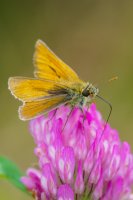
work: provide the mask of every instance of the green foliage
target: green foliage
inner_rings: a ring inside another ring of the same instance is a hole
[[[6,179],[10,182],[15,186],[21,190],[22,191],[28,193],[27,189],[26,188],[20,180],[20,179],[23,175],[23,174],[17,166],[11,161],[5,157],[1,156],[0,157],[0,178],[2,178]]]

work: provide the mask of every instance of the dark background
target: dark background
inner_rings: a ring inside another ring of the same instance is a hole
[[[0,154],[7,156],[18,164],[23,171],[30,166],[34,165],[36,161],[33,151],[34,145],[33,140],[28,130],[28,122],[23,122],[19,120],[17,111],[18,107],[21,103],[13,98],[7,88],[7,81],[10,76],[29,76],[33,77],[33,70],[32,57],[36,40],[40,38],[50,46],[52,50],[76,71],[82,79],[89,81],[95,84],[99,87],[101,95],[112,103],[113,107],[113,111],[109,122],[113,128],[118,130],[122,141],[128,141],[133,149],[133,98],[133,1],[129,0],[101,0],[66,1],[34,0],[13,1],[1,0],[0,3]],[[13,199],[26,200],[31,199],[5,181],[0,181],[0,199],[4,200]],[[108,108],[106,104],[97,100],[96,104],[106,120],[108,113]],[[118,76],[118,80],[110,83],[107,81],[114,76]]]

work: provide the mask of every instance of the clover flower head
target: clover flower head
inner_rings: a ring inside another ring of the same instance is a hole
[[[96,108],[95,104],[92,104],[89,109],[84,107],[82,112],[77,106],[71,111],[69,106],[62,106],[55,111],[51,111],[47,117],[42,116],[32,120],[30,123],[30,130],[36,144],[35,150],[35,154],[38,158],[38,169],[32,168],[28,168],[26,176],[21,178],[21,180],[26,186],[29,191],[31,191],[36,200],[75,200],[73,199],[82,200],[129,200],[133,199],[132,191],[133,177],[133,156],[130,151],[130,145],[126,142],[121,142],[117,131],[111,128],[109,124],[107,124],[105,129],[105,123],[100,113]]]

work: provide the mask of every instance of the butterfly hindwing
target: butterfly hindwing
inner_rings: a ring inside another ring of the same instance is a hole
[[[52,98],[39,100],[29,102],[25,102],[21,107],[20,105],[19,112],[19,116],[21,120],[28,120],[33,118],[42,114],[45,114],[53,109],[57,108],[58,107],[63,104],[67,103],[69,100],[65,97],[67,96],[63,95],[61,96],[57,96]]]

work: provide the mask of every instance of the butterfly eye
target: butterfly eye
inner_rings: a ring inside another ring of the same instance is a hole
[[[90,91],[86,89],[85,88],[82,92],[82,94],[83,96],[88,97],[90,95]]]

